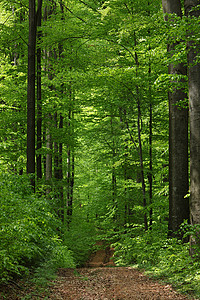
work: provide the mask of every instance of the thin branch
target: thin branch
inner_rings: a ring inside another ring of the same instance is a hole
[[[80,2],[91,9],[95,12],[99,14],[101,14],[98,10],[94,8],[87,3],[83,2],[85,1],[79,0],[79,2]]]
[[[113,40],[109,39],[103,39],[109,42],[111,42],[125,49],[132,57],[135,61],[136,65],[137,63],[136,58],[134,54],[125,46],[122,44],[120,44]]]
[[[18,34],[22,41],[28,46],[28,43],[24,40],[20,34]]]
[[[124,3],[125,6],[129,13],[130,14],[132,15],[132,13],[128,7],[126,3]]]
[[[139,149],[136,143],[130,130],[130,129],[126,116],[126,111],[124,110],[123,109],[124,121],[130,136],[131,140],[132,141],[134,145],[136,150],[137,150],[138,154],[139,154]]]
[[[85,20],[75,14],[63,3],[62,4],[65,8],[67,11],[68,11],[74,16],[80,20],[85,23],[87,23]]]

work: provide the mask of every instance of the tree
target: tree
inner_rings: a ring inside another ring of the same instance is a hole
[[[184,0],[185,13],[187,17],[188,51],[188,71],[189,93],[189,103],[190,125],[190,220],[192,225],[200,224],[200,161],[200,98],[200,64],[198,58],[200,52],[199,43],[194,40],[194,36],[198,35],[198,31],[196,27],[196,21],[200,15],[200,11],[199,7],[200,1],[194,0]],[[197,242],[199,245],[199,233],[197,233],[197,237],[191,237],[191,246]]]
[[[32,175],[31,182],[34,187],[35,185],[35,181],[34,177],[35,171],[35,62],[36,40],[37,25],[36,20],[36,13],[35,0],[29,0],[29,31],[28,54],[28,75],[27,98],[27,173]]]
[[[42,51],[40,46],[38,44],[37,51],[37,151],[41,151],[42,145],[42,90],[41,73],[42,69],[41,62],[41,55],[42,55],[41,51]],[[42,12],[41,8],[42,8],[41,0],[38,0],[37,24],[38,30],[37,34],[38,42],[39,43],[40,43],[42,36],[41,30]],[[42,177],[42,155],[41,153],[37,153],[36,159],[37,163],[37,179],[41,179]]]
[[[172,63],[169,64],[169,72],[173,82],[170,90],[168,94],[169,102],[169,222],[168,227],[170,236],[175,236],[179,235],[178,231],[181,224],[185,220],[189,220],[189,203],[188,198],[184,198],[188,191],[188,109],[181,104],[187,97],[184,84],[187,71],[186,66],[181,62]],[[165,20],[169,22],[173,26],[176,22],[176,17],[182,18],[181,1],[179,0],[163,0],[162,3],[165,16]],[[168,52],[172,61],[173,61],[173,56],[177,53],[175,52],[178,42],[171,40],[168,45]],[[181,83],[181,87],[177,86],[177,83]]]

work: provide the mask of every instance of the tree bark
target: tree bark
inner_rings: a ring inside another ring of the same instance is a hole
[[[47,128],[46,137],[46,146],[48,153],[47,151],[46,160],[46,179],[48,182],[49,185],[51,178],[52,180],[52,140],[50,128],[52,122],[52,118],[51,114],[48,114]],[[50,186],[47,190],[47,195],[50,191]]]
[[[41,87],[41,47],[39,46],[37,50],[37,150],[41,150],[42,146],[42,106]],[[37,34],[38,41],[42,40],[41,39],[41,32],[40,27],[41,29],[41,21],[42,15],[41,11],[42,5],[42,0],[38,0],[37,20],[38,33]],[[36,157],[37,167],[37,179],[43,178],[42,177],[42,157],[41,153],[38,153]]]
[[[72,218],[73,208],[73,197],[74,177],[74,133],[73,122],[74,118],[73,103],[74,99],[72,87],[72,83],[70,80],[69,85],[69,103],[68,122],[68,136],[72,138],[71,139],[68,144],[67,147],[67,223],[69,228],[69,226]],[[71,66],[70,68],[70,72],[72,70]]]
[[[35,180],[34,176],[35,172],[35,61],[36,39],[36,15],[35,0],[29,0],[29,30],[28,53],[28,75],[27,98],[27,173],[32,174],[31,183],[34,188],[35,186]]]
[[[200,45],[192,40],[192,36],[194,33],[192,29],[188,29],[188,38],[191,36],[191,40],[189,40],[188,45],[188,69],[189,91],[189,102],[190,124],[190,220],[192,225],[200,224],[200,64],[196,62],[196,58],[200,51]],[[198,17],[200,16],[200,12],[199,8],[195,9],[196,6],[200,4],[200,1],[194,0],[185,0],[184,2],[185,12],[186,16]],[[191,253],[194,252],[192,248],[193,244],[197,243],[200,244],[199,234],[198,232],[196,238],[191,236]],[[188,25],[191,26],[190,22]]]
[[[153,202],[153,160],[152,151],[153,145],[152,147],[153,131],[153,111],[152,104],[151,85],[150,79],[151,71],[151,67],[149,64],[149,102],[150,100],[149,107],[149,172],[148,176],[149,186],[149,202],[150,206],[149,217],[149,229],[152,230],[153,218],[153,210],[152,206]]]
[[[184,107],[179,106],[180,101],[186,99],[187,95],[183,89],[174,89],[174,90],[168,94],[169,102],[169,222],[168,224],[169,236],[179,236],[178,231],[181,224],[185,219],[189,220],[189,205],[188,198],[183,198],[188,192],[188,109]],[[164,13],[171,14],[175,13],[178,17],[182,17],[181,4],[180,0],[164,0],[162,1]],[[175,65],[171,63],[169,66],[168,71],[171,75],[176,74],[187,75],[187,70],[183,63],[179,63]],[[173,54],[171,54],[175,49],[177,42],[168,45],[168,51],[173,59]],[[166,15],[164,20],[168,20],[168,15]],[[173,24],[173,19],[170,19],[169,21]]]
[[[140,93],[139,88],[136,84],[136,93],[137,97],[136,102],[137,100],[137,108],[138,112],[137,121],[138,139],[138,143],[139,145],[138,149],[139,151],[140,169],[141,176],[142,190],[143,198],[144,216],[144,223],[145,231],[149,230],[148,229],[148,225],[146,209],[147,208],[146,193],[146,189],[144,173],[143,154],[142,146],[141,133],[141,112],[140,97]],[[138,77],[138,73],[139,63],[137,52],[135,50],[135,54],[136,72],[136,78]],[[134,32],[135,47],[137,46],[136,35]]]

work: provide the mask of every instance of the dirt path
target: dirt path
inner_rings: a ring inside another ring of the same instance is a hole
[[[188,298],[179,294],[175,291],[174,291],[170,285],[163,285],[150,279],[137,270],[129,267],[105,267],[107,268],[98,267],[96,268],[84,268],[78,269],[78,275],[74,275],[74,271],[70,269],[63,269],[59,271],[59,277],[56,283],[56,285],[51,288],[49,299],[56,300],[101,300],[124,300],[133,299],[137,300],[144,299],[154,300],[175,299],[186,300]]]
[[[128,267],[116,267],[112,259],[115,250],[108,246],[103,248],[103,242],[98,242],[97,245],[101,248],[95,252],[88,263],[86,268],[77,269],[77,273],[76,275],[72,269],[63,269],[59,270],[59,276],[54,286],[50,290],[50,294],[49,299],[56,300],[126,300],[133,299],[137,300],[146,299],[153,300],[176,299],[185,300],[189,298],[179,294],[175,291],[174,291],[170,285],[163,285],[155,281],[151,280],[141,272],[135,269]]]
[[[0,300],[39,299],[64,300],[127,300],[131,299],[140,300],[144,299],[149,300],[157,300],[178,299],[183,300],[190,299],[185,296],[181,295],[174,291],[170,285],[163,285],[155,281],[150,279],[141,272],[130,267],[116,267],[112,259],[114,250],[108,246],[103,248],[104,243],[100,242],[96,245],[101,247],[91,257],[86,267],[75,270],[71,269],[60,269],[58,272],[58,276],[54,284],[50,286],[48,290],[39,293],[33,288],[29,287],[24,291],[17,288],[17,284],[8,286],[9,290],[6,289],[0,290]],[[6,294],[8,296],[2,296]]]

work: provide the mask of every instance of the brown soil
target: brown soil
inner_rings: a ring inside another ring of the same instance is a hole
[[[171,285],[163,285],[150,279],[137,270],[129,267],[105,267],[107,268],[98,267],[96,268],[83,268],[78,270],[78,276],[73,274],[73,270],[67,269],[60,270],[58,279],[55,286],[51,288],[51,293],[48,299],[57,300],[109,300],[126,300],[133,299],[138,300],[145,299],[151,300],[178,299],[183,300],[190,299],[185,296],[179,294],[172,289]]]
[[[115,250],[109,247],[105,247],[98,250],[92,256],[86,267],[75,270],[71,269],[59,269],[56,281],[45,291],[38,291],[33,287],[28,287],[20,291],[20,286],[16,285],[17,284],[7,286],[6,290],[0,288],[0,300],[7,299],[7,300],[28,299],[40,299],[63,300],[127,300],[132,299],[139,300],[143,299],[150,300],[180,299],[181,300],[191,299],[176,292],[171,285],[165,285],[157,282],[147,277],[139,270],[129,267],[116,267],[112,260],[112,256]],[[103,247],[102,243],[97,244]]]
[[[177,299],[183,300],[190,299],[185,296],[181,295],[174,290],[173,290],[171,285],[163,285],[153,280],[152,280],[136,269],[129,267],[114,267],[115,265],[112,259],[114,249],[105,246],[104,249],[100,249],[93,254],[86,268],[81,268],[77,270],[78,274],[75,275],[73,269],[60,269],[58,274],[59,276],[55,284],[51,289],[49,299],[56,300],[126,300],[133,299],[137,300],[146,299],[152,300]],[[103,247],[103,243],[99,241],[98,245]]]

